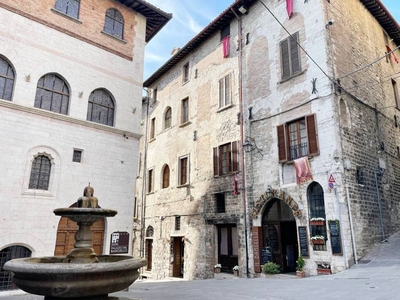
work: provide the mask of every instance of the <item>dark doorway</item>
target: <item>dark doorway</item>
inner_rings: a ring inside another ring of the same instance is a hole
[[[12,282],[11,278],[12,278],[11,272],[5,271],[3,268],[6,262],[12,259],[30,257],[31,255],[31,250],[23,246],[16,245],[14,246],[8,247],[0,251],[0,291],[12,290],[13,289],[19,289]]]
[[[184,242],[182,237],[174,237],[173,240],[173,273],[172,277],[183,277],[184,269]]]
[[[146,239],[146,248],[145,257],[147,261],[146,271],[151,271],[152,269],[152,255],[153,243],[153,239]]]
[[[270,247],[272,254],[272,261],[280,265],[283,272],[294,272],[296,268],[296,261],[298,257],[298,247],[295,218],[291,209],[285,202],[275,198],[270,200],[267,205],[263,215],[263,219],[262,223],[263,227],[263,247]]]
[[[218,226],[218,261],[221,265],[221,272],[227,272],[231,273],[234,266],[238,265],[238,244],[237,229],[236,225],[232,224],[227,224],[229,225],[224,224]]]

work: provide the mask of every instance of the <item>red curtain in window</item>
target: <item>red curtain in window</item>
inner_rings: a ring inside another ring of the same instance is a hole
[[[286,0],[286,7],[289,19],[290,19],[291,16],[293,12],[293,0]]]
[[[393,57],[396,63],[398,64],[399,62],[397,58],[397,57],[393,51],[391,54]],[[387,45],[386,46],[387,53],[390,53],[392,51],[390,47]]]
[[[229,56],[229,36],[225,36],[227,37],[224,37],[222,41],[223,49],[223,57],[225,58]]]
[[[308,157],[301,157],[301,158],[293,160],[295,168],[296,174],[297,184],[300,184],[305,183],[309,181],[313,181],[313,178],[309,162]]]

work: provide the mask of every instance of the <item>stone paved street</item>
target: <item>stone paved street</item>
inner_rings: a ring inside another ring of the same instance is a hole
[[[134,283],[129,290],[116,293],[112,295],[121,299],[160,300],[178,299],[187,300],[196,299],[213,300],[217,299],[221,300],[236,299],[244,300],[251,299],[281,300],[300,299],[384,300],[400,299],[400,234],[395,234],[389,238],[387,243],[380,244],[371,252],[361,259],[360,263],[345,271],[334,275],[327,275],[311,277],[301,279],[288,275],[281,275],[264,278],[251,279],[239,278],[228,275],[220,274],[215,279],[191,281],[176,280],[164,281],[141,280]],[[43,299],[43,297],[23,294],[15,295],[7,295],[0,293],[0,300],[34,300]]]

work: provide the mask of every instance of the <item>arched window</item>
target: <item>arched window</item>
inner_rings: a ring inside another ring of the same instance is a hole
[[[14,71],[12,67],[7,61],[0,57],[0,99],[9,100],[11,100],[12,96],[15,74],[14,76]]]
[[[164,125],[164,128],[167,129],[171,127],[171,123],[172,111],[170,107],[166,110],[164,120],[165,127]]]
[[[325,220],[326,216],[325,214],[324,195],[323,188],[318,182],[314,182],[309,185],[307,193],[309,208],[309,213],[310,219],[315,218],[322,218]],[[323,236],[326,241],[327,235],[326,226],[326,222],[323,222],[323,225],[310,225],[311,237],[319,236]],[[321,245],[315,245],[313,246],[315,250],[326,250],[326,245],[325,244]]]
[[[68,113],[69,101],[69,89],[65,81],[60,77],[54,74],[47,74],[39,79],[37,86],[37,88],[34,106],[39,108],[66,115]]]
[[[36,157],[32,163],[32,165],[29,183],[29,189],[49,190],[49,184],[51,168],[51,162],[49,158],[44,155],[40,155]]]
[[[148,226],[147,230],[146,231],[146,237],[153,237],[154,231],[154,230],[152,226]]]
[[[13,289],[17,289],[19,288],[12,283],[12,276],[11,272],[5,271],[3,268],[6,262],[12,259],[30,257],[31,255],[31,250],[23,246],[17,245],[13,245],[15,246],[8,247],[0,251],[0,291],[12,290]]]
[[[107,10],[105,17],[104,32],[105,32],[113,36],[123,39],[124,20],[121,14],[118,10],[112,8]]]
[[[168,165],[165,165],[164,170],[163,168],[162,181],[162,188],[166,188],[169,187],[170,183],[170,170]]]
[[[106,90],[102,89],[98,89],[93,91],[89,97],[88,109],[87,116],[87,120],[90,121],[110,126],[114,126],[114,102],[110,94]]]

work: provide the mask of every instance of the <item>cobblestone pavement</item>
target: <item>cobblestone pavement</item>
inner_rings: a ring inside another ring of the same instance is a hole
[[[133,299],[138,300],[180,300],[189,300],[196,299],[213,300],[217,299],[222,300],[234,299],[247,300],[263,299],[268,300],[315,299],[366,300],[393,300],[400,299],[400,232],[390,237],[388,241],[375,247],[373,251],[361,259],[359,264],[338,274],[317,276],[298,279],[294,276],[286,275],[273,276],[266,278],[255,278],[251,279],[234,277],[226,274],[218,274],[214,279],[190,281],[178,280],[157,281],[149,280],[137,280],[127,291],[123,291],[110,295],[121,300]],[[44,297],[23,294],[15,295],[7,295],[0,293],[0,300],[42,300]]]

